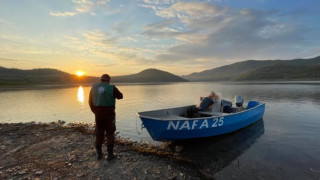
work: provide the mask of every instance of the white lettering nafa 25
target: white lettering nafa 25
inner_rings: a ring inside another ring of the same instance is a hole
[[[224,122],[224,117],[219,117],[221,118],[216,118],[200,120],[195,120],[173,121],[169,121],[168,123],[167,130],[187,130],[202,129],[213,128],[221,126],[223,126]]]

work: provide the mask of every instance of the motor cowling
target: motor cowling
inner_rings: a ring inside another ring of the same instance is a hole
[[[243,99],[240,95],[236,95],[238,96],[235,96],[234,100],[237,107],[242,107],[243,105]]]

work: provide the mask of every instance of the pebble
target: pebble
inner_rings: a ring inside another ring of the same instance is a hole
[[[26,171],[24,170],[18,172],[19,175],[26,174]]]
[[[172,169],[170,164],[169,166],[168,164],[168,171],[170,171]]]
[[[160,174],[160,170],[156,169],[158,170],[154,170],[153,172],[159,174]]]
[[[85,175],[81,173],[76,175],[78,176],[76,177],[81,177]]]
[[[6,145],[2,145],[1,147],[0,145],[0,149],[3,150],[6,148]]]
[[[42,175],[43,173],[43,171],[37,171],[36,170],[35,175]]]
[[[175,152],[180,153],[182,152],[183,148],[182,146],[176,146],[175,148]]]

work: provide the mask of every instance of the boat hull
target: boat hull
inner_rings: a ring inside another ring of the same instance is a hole
[[[142,121],[144,126],[147,130],[153,139],[157,141],[169,141],[185,139],[207,137],[213,136],[220,135],[233,132],[243,128],[252,124],[259,120],[263,117],[265,108],[265,103],[258,103],[258,105],[247,110],[241,112],[229,114],[224,114],[220,116],[214,116],[194,118],[188,118],[176,116],[176,118],[171,116],[170,118],[156,118],[145,116],[141,113],[138,113],[138,115]]]

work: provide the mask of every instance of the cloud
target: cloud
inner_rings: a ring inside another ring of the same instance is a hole
[[[96,31],[90,31],[83,34],[85,35],[83,35],[86,39],[89,44],[109,45],[113,45],[117,43],[118,39],[117,37],[114,37],[110,35],[99,30]]]
[[[114,64],[96,64],[97,67],[110,67],[118,65],[117,63],[112,63]]]
[[[20,60],[7,58],[1,58],[0,56],[0,61],[4,61],[15,62]]]
[[[275,10],[269,11],[265,11],[250,9],[238,9],[206,3],[192,2],[178,2],[166,8],[162,6],[154,5],[155,14],[162,18],[162,21],[144,26],[144,35],[152,38],[176,40],[171,47],[164,53],[156,54],[156,59],[168,63],[198,63],[204,59],[209,64],[217,59],[224,60],[228,60],[233,59],[242,60],[254,58],[258,59],[275,58],[294,58],[297,54],[298,48],[303,46],[308,48],[308,43],[306,40],[306,35],[310,30],[293,21],[292,16],[286,16]]]
[[[160,5],[171,4],[177,1],[178,0],[142,0],[140,1],[147,4],[156,5]]]
[[[61,17],[70,16],[74,16],[77,14],[74,12],[49,12],[50,15],[53,16]]]
[[[218,6],[214,5],[210,5],[206,3],[190,2],[179,2],[172,5],[172,6],[168,8],[160,9],[156,14],[162,17],[170,17],[168,18],[176,17],[183,20],[183,19],[187,20],[191,17],[198,19],[202,19],[204,17],[209,17],[216,16],[222,14],[225,8],[221,8]]]
[[[120,22],[116,22],[114,25],[113,30],[117,32],[118,33],[122,33],[126,32],[129,28],[129,24],[130,25],[128,22],[124,21],[118,21]]]
[[[112,36],[111,34],[104,32],[100,30],[95,30],[93,31],[88,31],[76,37],[74,36],[68,36],[63,40],[63,46],[72,54],[76,54],[88,57],[91,57],[95,59],[102,59],[106,62],[97,64],[115,64],[120,66],[119,64],[133,65],[137,66],[144,64],[149,64],[151,60],[147,56],[146,54],[151,54],[155,51],[148,49],[132,47],[121,45],[121,41],[135,41],[130,37],[121,37]]]
[[[72,1],[75,5],[73,11],[61,12],[50,11],[49,14],[49,15],[58,17],[75,16],[79,14],[85,13],[89,13],[89,11],[91,15],[95,15],[95,13],[93,12],[90,11],[92,11],[97,8],[102,6],[102,7],[109,3],[111,1],[107,0],[72,0]]]

